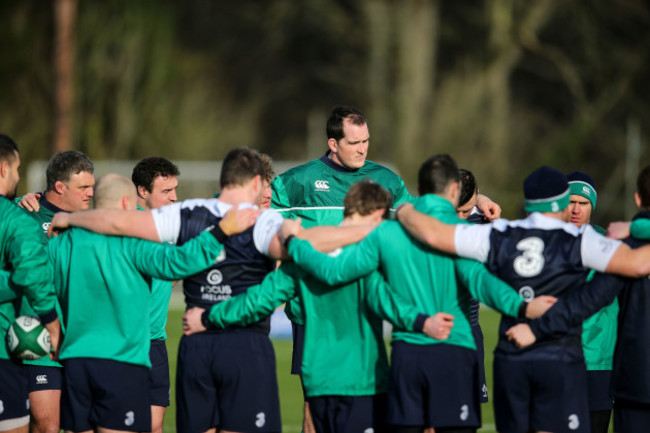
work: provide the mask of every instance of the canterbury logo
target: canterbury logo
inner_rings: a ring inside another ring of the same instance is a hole
[[[316,190],[321,191],[329,191],[329,188],[330,190],[328,183],[330,182],[323,180],[316,180],[314,184],[316,188]]]
[[[36,380],[37,384],[47,384],[48,382],[47,375],[38,375],[37,377],[36,375]]]

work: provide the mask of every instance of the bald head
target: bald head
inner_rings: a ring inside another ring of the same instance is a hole
[[[96,208],[106,208],[132,210],[136,208],[136,202],[137,198],[135,186],[131,180],[123,176],[115,174],[107,174],[100,179],[95,186],[95,192],[94,196]]]

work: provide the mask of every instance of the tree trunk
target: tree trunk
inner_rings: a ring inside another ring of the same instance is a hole
[[[55,116],[54,129],[53,152],[65,151],[71,148],[73,120],[74,90],[74,73],[75,41],[74,34],[77,10],[77,0],[55,0],[55,44],[54,53],[55,75]]]

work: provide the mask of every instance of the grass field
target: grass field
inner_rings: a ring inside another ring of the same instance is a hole
[[[297,433],[301,431],[303,399],[299,379],[289,374],[291,362],[292,344],[290,340],[273,340],[277,361],[277,372],[279,385],[283,427],[283,433]],[[170,357],[170,366],[172,386],[172,405],[168,409],[165,419],[164,429],[167,433],[175,432],[175,424],[174,385],[177,348],[181,333],[181,322],[182,312],[177,310],[171,310],[167,327],[168,339],[167,347]],[[492,353],[496,343],[499,319],[500,315],[487,307],[482,307],[480,313],[480,320],[485,340],[485,366],[488,390],[492,390]],[[493,409],[491,401],[482,405],[482,416],[483,426],[478,432],[495,432]]]

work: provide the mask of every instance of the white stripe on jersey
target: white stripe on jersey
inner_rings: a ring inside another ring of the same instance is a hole
[[[152,213],[158,234],[161,241],[176,244],[181,230],[181,210],[186,209],[192,210],[197,207],[203,207],[217,217],[222,217],[233,205],[221,201],[217,199],[190,199],[152,210]],[[277,211],[269,209],[261,213],[256,222],[253,232],[253,238],[256,248],[263,254],[268,255],[268,248],[272,239],[280,229],[283,219]],[[238,208],[257,208],[257,206],[247,203],[240,203]]]

